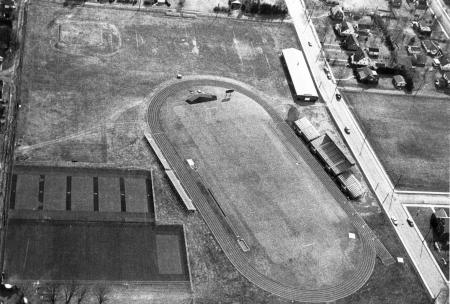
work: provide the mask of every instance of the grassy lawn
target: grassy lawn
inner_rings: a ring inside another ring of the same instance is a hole
[[[18,136],[26,146],[47,142],[27,155],[32,159],[43,159],[74,160],[89,162],[110,162],[116,149],[123,144],[123,138],[111,132],[120,126],[129,129],[144,123],[145,99],[160,82],[174,77],[178,74],[211,74],[240,79],[266,92],[280,103],[290,101],[290,93],[279,59],[279,53],[283,48],[298,47],[292,25],[233,21],[221,18],[179,19],[156,14],[94,8],[77,7],[70,9],[54,3],[39,1],[30,3],[27,21],[21,95],[22,106],[18,124]]]
[[[363,128],[369,141],[392,181],[400,189],[407,189],[437,191],[448,191],[449,170],[448,153],[450,147],[448,138],[449,124],[448,116],[449,110],[448,100],[430,98],[424,99],[405,96],[392,96],[381,94],[354,93],[346,92],[346,96],[350,106]]]
[[[238,231],[251,248],[250,252],[256,268],[273,279],[287,285],[302,286],[313,289],[335,285],[350,278],[363,258],[361,254],[362,244],[360,239],[353,241],[348,239],[348,232],[356,232],[347,215],[338,202],[298,152],[286,144],[287,140],[279,135],[274,128],[272,119],[257,102],[238,92],[234,92],[230,101],[224,103],[220,100],[191,105],[185,102],[189,90],[181,90],[169,96],[161,111],[161,120],[166,135],[183,159],[193,159],[198,167],[197,171],[213,192],[217,200]],[[226,88],[208,86],[199,88],[193,87],[188,89],[192,91],[200,90],[216,95],[221,94]]]
[[[11,280],[102,280],[125,281],[154,281],[169,280],[182,281],[189,280],[184,242],[182,246],[175,242],[172,248],[155,240],[158,234],[173,235],[178,239],[183,238],[183,231],[181,226],[154,226],[146,224],[103,223],[49,222],[42,222],[10,220],[7,236],[7,244],[5,270]],[[165,264],[172,263],[179,266],[177,273],[161,271],[159,259]],[[168,250],[179,250],[178,254],[169,254]],[[157,249],[155,245],[161,244],[162,248]],[[169,261],[169,257],[175,258]],[[158,254],[162,255],[161,259]]]
[[[422,235],[426,241],[423,245],[428,247],[432,253],[436,261],[444,274],[448,281],[449,277],[449,257],[449,251],[444,251],[438,252],[433,245],[435,236],[430,226],[430,220],[433,210],[429,207],[416,207],[408,206],[407,208],[419,230]],[[444,264],[442,260],[443,258],[447,261],[447,265]]]
[[[338,304],[382,303],[385,304],[395,304],[399,303],[406,304],[412,303],[416,304],[431,303],[425,288],[421,283],[420,279],[416,273],[413,265],[395,231],[389,222],[390,221],[383,213],[379,213],[368,216],[364,218],[367,223],[376,234],[394,258],[399,257],[404,257],[405,264],[396,263],[389,266],[385,266],[378,260],[371,277],[367,283],[356,293],[344,299],[337,301]]]

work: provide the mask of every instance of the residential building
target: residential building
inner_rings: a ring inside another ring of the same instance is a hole
[[[369,57],[365,51],[360,47],[358,47],[355,53],[354,53],[350,56],[351,62],[352,65],[361,67],[363,66],[367,66],[371,64],[371,61]]]
[[[357,71],[357,80],[360,82],[372,84],[377,84],[379,79],[379,76],[377,72],[369,68],[370,67],[364,66],[366,67],[358,68]]]
[[[414,54],[411,58],[411,60],[412,66],[417,67],[425,67],[427,61],[427,57],[425,55],[421,54]]]
[[[417,54],[421,54],[422,52],[421,48],[419,46],[415,46],[411,45],[412,46],[407,46],[406,49],[408,54],[410,55]]]
[[[356,51],[359,47],[359,42],[355,34],[353,34],[348,36],[347,36],[343,43],[343,45],[346,50]]]
[[[353,26],[350,22],[346,21],[344,21],[341,23],[336,25],[335,28],[339,36],[348,36],[352,34],[355,34],[355,30]]]
[[[424,40],[421,42],[422,46],[428,55],[433,56],[437,56],[441,52],[440,48],[438,44],[431,40]]]
[[[373,47],[369,47],[368,52],[369,57],[374,58],[378,58],[379,56],[379,48]]]
[[[440,63],[440,67],[441,71],[450,71],[450,56],[449,54],[445,54],[439,59]]]

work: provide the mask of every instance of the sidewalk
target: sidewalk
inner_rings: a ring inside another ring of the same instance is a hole
[[[324,58],[319,40],[313,26],[307,16],[303,2],[296,0],[285,0],[291,16],[304,53],[314,79],[322,97],[325,101],[333,119],[361,168],[367,180],[381,204],[388,217],[394,216],[401,222],[406,222],[407,214],[394,190],[394,187],[355,119],[348,108],[344,100],[337,101],[334,94],[338,92],[334,79],[328,80],[323,70],[323,66],[328,64],[320,58]],[[437,265],[428,252],[421,252],[420,248],[421,240],[416,230],[406,225],[393,226],[412,260],[424,284],[432,297],[436,296],[443,287],[447,284],[441,274]],[[350,135],[341,131],[346,127],[350,129]],[[310,47],[307,42],[312,43]]]

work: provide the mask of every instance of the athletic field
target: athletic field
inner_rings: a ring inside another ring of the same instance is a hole
[[[84,223],[64,221],[44,222],[17,220],[9,220],[6,244],[5,271],[10,281],[34,280],[79,281],[130,281],[138,282],[157,281],[189,281],[183,229],[181,226],[154,226],[150,224],[109,222],[98,222]]]
[[[365,258],[362,254],[362,242],[359,238],[349,239],[349,232],[356,233],[346,213],[298,152],[282,137],[272,119],[260,105],[245,95],[235,91],[229,100],[224,100],[226,87],[198,86],[173,92],[161,108],[160,119],[165,134],[182,159],[194,159],[203,183],[212,193],[237,234],[243,238],[250,248],[249,255],[253,265],[262,273],[283,284],[306,289],[317,289],[338,284],[350,279],[358,264]],[[217,101],[190,105],[184,101],[189,97],[190,91],[210,93],[219,96]]]

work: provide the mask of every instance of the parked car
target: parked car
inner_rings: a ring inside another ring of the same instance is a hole
[[[391,219],[392,223],[396,226],[398,225],[398,220],[394,217],[396,216],[392,216]]]
[[[336,100],[339,100],[337,101],[341,100],[341,94],[337,93],[334,95],[336,96]]]

